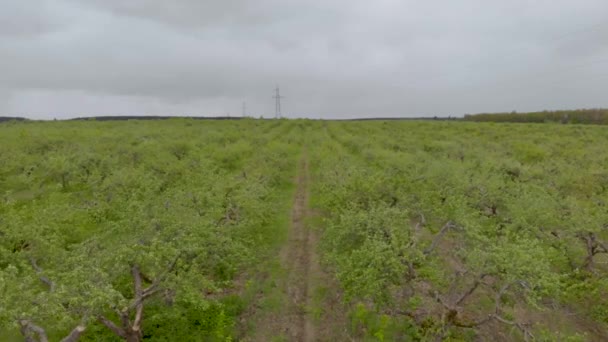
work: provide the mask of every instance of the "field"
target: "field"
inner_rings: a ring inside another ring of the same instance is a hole
[[[175,119],[159,121],[8,122],[0,124],[0,340],[57,341],[405,341],[608,341],[608,131],[602,126],[427,121],[381,121],[347,122],[299,120],[243,120],[207,121]]]

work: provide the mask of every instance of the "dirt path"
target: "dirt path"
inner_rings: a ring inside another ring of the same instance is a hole
[[[315,252],[315,246],[311,237],[312,233],[307,226],[306,221],[308,214],[308,198],[309,194],[308,185],[309,180],[307,156],[305,154],[300,163],[299,171],[296,183],[297,188],[291,218],[291,229],[289,239],[287,244],[281,253],[281,261],[288,269],[287,290],[288,300],[286,313],[287,323],[284,331],[290,341],[315,341],[314,325],[307,314],[307,309],[310,305],[310,273]]]
[[[276,280],[276,286],[269,292],[263,295],[259,302],[270,301],[274,298],[279,298],[277,307],[273,310],[260,310],[247,316],[254,318],[254,331],[252,336],[248,336],[243,340],[250,341],[292,341],[305,342],[318,340],[315,325],[308,312],[311,305],[312,279],[315,279],[314,274],[320,270],[316,253],[316,238],[307,225],[307,219],[309,215],[308,201],[309,195],[309,184],[308,161],[305,153],[299,164],[297,176],[295,180],[296,188],[291,215],[288,239],[280,253],[280,267],[283,273]]]

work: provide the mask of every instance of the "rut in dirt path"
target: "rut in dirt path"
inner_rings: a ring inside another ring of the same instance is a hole
[[[307,310],[312,305],[311,295],[314,291],[314,280],[320,271],[316,249],[316,236],[307,225],[310,212],[308,205],[309,189],[308,161],[305,152],[298,165],[297,175],[294,181],[296,188],[290,217],[287,240],[281,249],[279,255],[280,267],[281,271],[279,275],[275,275],[268,279],[274,285],[265,291],[260,293],[256,303],[242,316],[242,320],[251,324],[253,331],[241,337],[243,341],[288,341],[305,342],[321,340]],[[277,306],[269,305],[269,303],[277,303]]]
[[[244,342],[261,341],[290,341],[301,342],[345,340],[350,334],[340,291],[333,278],[321,268],[317,249],[318,233],[309,227],[320,214],[309,208],[309,186],[310,180],[307,155],[305,151],[298,165],[298,170],[294,182],[296,186],[290,217],[287,239],[279,252],[279,273],[263,273],[258,280],[262,287],[253,303],[241,316],[241,334],[239,340]]]
[[[315,240],[305,221],[309,214],[308,202],[309,190],[308,160],[305,154],[300,163],[296,184],[296,192],[291,217],[291,224],[288,241],[281,253],[281,261],[288,272],[286,287],[287,300],[282,330],[285,336],[291,341],[315,341],[315,329],[305,309],[310,305],[310,291],[311,293],[310,274],[318,267],[317,262]]]

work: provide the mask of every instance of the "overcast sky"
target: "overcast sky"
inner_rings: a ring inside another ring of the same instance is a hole
[[[283,96],[284,114],[289,117],[334,118],[392,116],[458,116],[465,113],[608,107],[608,0],[427,0],[325,0],[321,1],[252,0],[3,0],[0,10],[0,115],[15,115],[46,119],[98,115],[241,115],[244,101],[249,115],[274,116],[273,88],[279,83]]]

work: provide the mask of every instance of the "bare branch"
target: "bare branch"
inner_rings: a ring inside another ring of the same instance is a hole
[[[132,304],[129,306],[128,311],[135,309],[147,299],[151,297],[160,291],[159,285],[162,283],[169,273],[171,273],[175,268],[180,257],[181,257],[182,253],[180,252],[173,260],[159,277],[156,278],[150,286],[142,290],[141,295],[138,299],[136,295],[136,297]]]
[[[45,330],[41,327],[36,325],[28,320],[20,320],[19,323],[21,327],[20,331],[24,335],[26,342],[34,341],[36,340],[32,337],[32,333],[38,335],[38,342],[48,342],[48,338]]]
[[[142,319],[143,313],[143,298],[142,281],[140,272],[138,266],[132,266],[132,274],[134,281],[135,299],[138,304],[136,306],[136,312],[135,319],[133,325],[133,330],[138,330]]]
[[[445,302],[443,300],[437,291],[435,291],[434,294],[435,298],[438,303],[442,304],[443,307],[448,310],[453,310],[453,308]]]
[[[498,314],[500,313],[500,302],[502,297],[506,292],[510,288],[514,285],[519,285],[524,288],[528,288],[528,287],[525,281],[520,280],[516,280],[516,281],[511,282],[504,285],[495,296],[495,313]]]
[[[386,309],[388,310],[384,310],[384,312],[386,315],[395,316],[395,315],[404,316],[408,317],[414,320],[418,319],[417,318],[414,312],[405,310],[397,309]]]
[[[159,286],[162,281],[164,281],[168,274],[172,272],[175,268],[178,261],[182,254],[181,251],[173,260],[168,266],[162,274],[158,277],[155,280],[149,287],[143,290],[143,295],[145,298],[148,293],[154,293],[156,292],[155,288]]]
[[[43,283],[49,287],[49,292],[53,292],[55,288],[55,283],[52,281],[47,277],[43,275],[42,276],[43,271],[39,266],[34,258],[29,258],[29,260],[32,266],[36,272],[39,276],[39,278]]]
[[[454,305],[458,306],[459,305],[467,299],[470,295],[474,293],[474,292],[478,287],[481,283],[481,281],[489,274],[481,274],[474,282],[472,286],[464,293],[460,296],[460,298],[456,301]]]
[[[586,246],[587,256],[580,267],[589,270],[592,268],[594,261],[594,255],[602,253],[608,253],[608,249],[602,241],[598,240],[595,234],[590,232],[585,233],[580,233],[576,235],[583,240]]]
[[[134,334],[141,335],[141,325],[143,318],[144,301],[160,291],[160,285],[171,271],[172,272],[176,266],[177,262],[181,256],[180,252],[163,272],[163,273],[154,280],[150,286],[144,289],[142,282],[144,277],[148,280],[150,279],[142,275],[138,265],[131,266],[131,273],[133,278],[134,288],[134,297],[132,303],[127,307],[121,310],[114,308],[121,321],[122,327],[118,327],[115,323],[102,316],[98,316],[98,320],[117,335],[125,339]],[[130,315],[135,309],[135,315],[133,323],[130,322]]]
[[[487,316],[477,321],[469,322],[464,322],[457,320],[450,322],[454,326],[462,328],[475,328],[479,326],[489,322],[495,320],[504,324],[511,325],[517,327],[524,335],[525,342],[532,338],[533,340],[534,336],[530,331],[526,324],[516,322],[508,320],[504,318],[497,314],[490,314]]]
[[[495,313],[491,315],[494,319],[500,322],[506,324],[516,326],[524,335],[525,340],[528,341],[529,339],[534,337],[530,331],[526,326],[526,324],[508,320],[500,316],[501,308],[501,304],[500,302],[502,297],[511,287],[515,285],[519,285],[524,288],[529,288],[525,281],[521,280],[517,280],[512,282],[505,284],[499,291],[496,295],[495,300]]]
[[[416,278],[416,272],[414,266],[414,264],[410,261],[406,261],[408,269],[408,277],[409,279],[413,279]]]
[[[456,301],[454,305],[450,305],[444,301],[437,292],[434,293],[436,300],[448,311],[444,315],[444,319],[446,319],[447,326],[451,325],[462,328],[474,328],[490,321],[494,319],[502,323],[515,326],[523,333],[526,340],[533,337],[526,324],[507,320],[500,316],[501,308],[501,298],[512,286],[519,285],[525,288],[529,288],[526,282],[519,280],[509,283],[500,288],[495,297],[495,305],[494,312],[479,320],[469,322],[461,321],[458,317],[458,311],[457,306],[461,303],[477,289],[479,285],[483,284],[482,280],[489,274],[481,274],[475,281],[471,287]]]
[[[530,339],[534,339],[534,335],[533,335],[528,327],[524,324],[512,321],[505,319],[500,316],[496,314],[492,315],[492,319],[493,318],[500,322],[508,325],[512,325],[518,328],[524,335],[524,339],[525,341],[529,341]]]
[[[31,257],[29,259],[32,266],[37,273],[41,273],[42,271],[42,270],[38,265],[35,259]]]
[[[131,304],[125,311],[125,312],[129,312],[132,310],[137,309],[138,306],[142,304],[147,299],[153,296],[162,290],[162,289],[156,286],[151,286],[143,290],[142,295],[139,299],[135,298],[133,302]],[[122,311],[121,314],[122,316]]]
[[[490,321],[495,317],[491,314],[486,317],[477,321],[469,322],[464,322],[457,320],[453,322],[454,326],[464,328],[474,328],[484,324]]]
[[[20,320],[19,322],[20,328],[20,332],[23,336],[25,340],[25,342],[35,342],[35,340],[32,335],[32,331],[29,330],[28,325],[28,321],[24,320]]]
[[[491,315],[492,317],[493,318],[497,320],[502,323],[510,325],[515,325],[518,323],[505,319],[498,315]]]
[[[98,321],[103,324],[117,335],[122,338],[126,338],[127,334],[126,334],[125,330],[117,326],[111,321],[102,315],[98,317]]]
[[[20,327],[20,332],[23,336],[24,338],[24,342],[36,342],[34,338],[32,336],[31,332],[27,330],[27,327],[23,326]]]
[[[160,291],[161,291],[161,288],[157,286],[153,287],[150,287],[145,289],[141,298],[142,301],[151,297]]]
[[[439,242],[445,233],[450,229],[455,227],[453,223],[450,221],[446,223],[436,235],[433,240],[430,246],[426,248],[423,252],[424,255],[428,255],[432,253],[432,252],[436,247]]]
[[[148,275],[144,273],[140,270],[140,273],[142,280],[148,283],[153,283],[153,281]]]
[[[130,311],[128,308],[123,311],[119,311],[118,314],[119,317],[122,325],[125,330],[132,325],[131,324],[129,317]]]
[[[422,226],[423,228],[426,224],[426,221],[424,216],[420,211],[419,214],[420,218],[417,220],[413,230],[413,235],[416,236],[420,233]],[[414,220],[413,218],[412,220]]]
[[[78,326],[72,330],[68,336],[61,340],[61,342],[76,342],[84,332],[86,329],[86,327],[85,327],[81,325]]]

